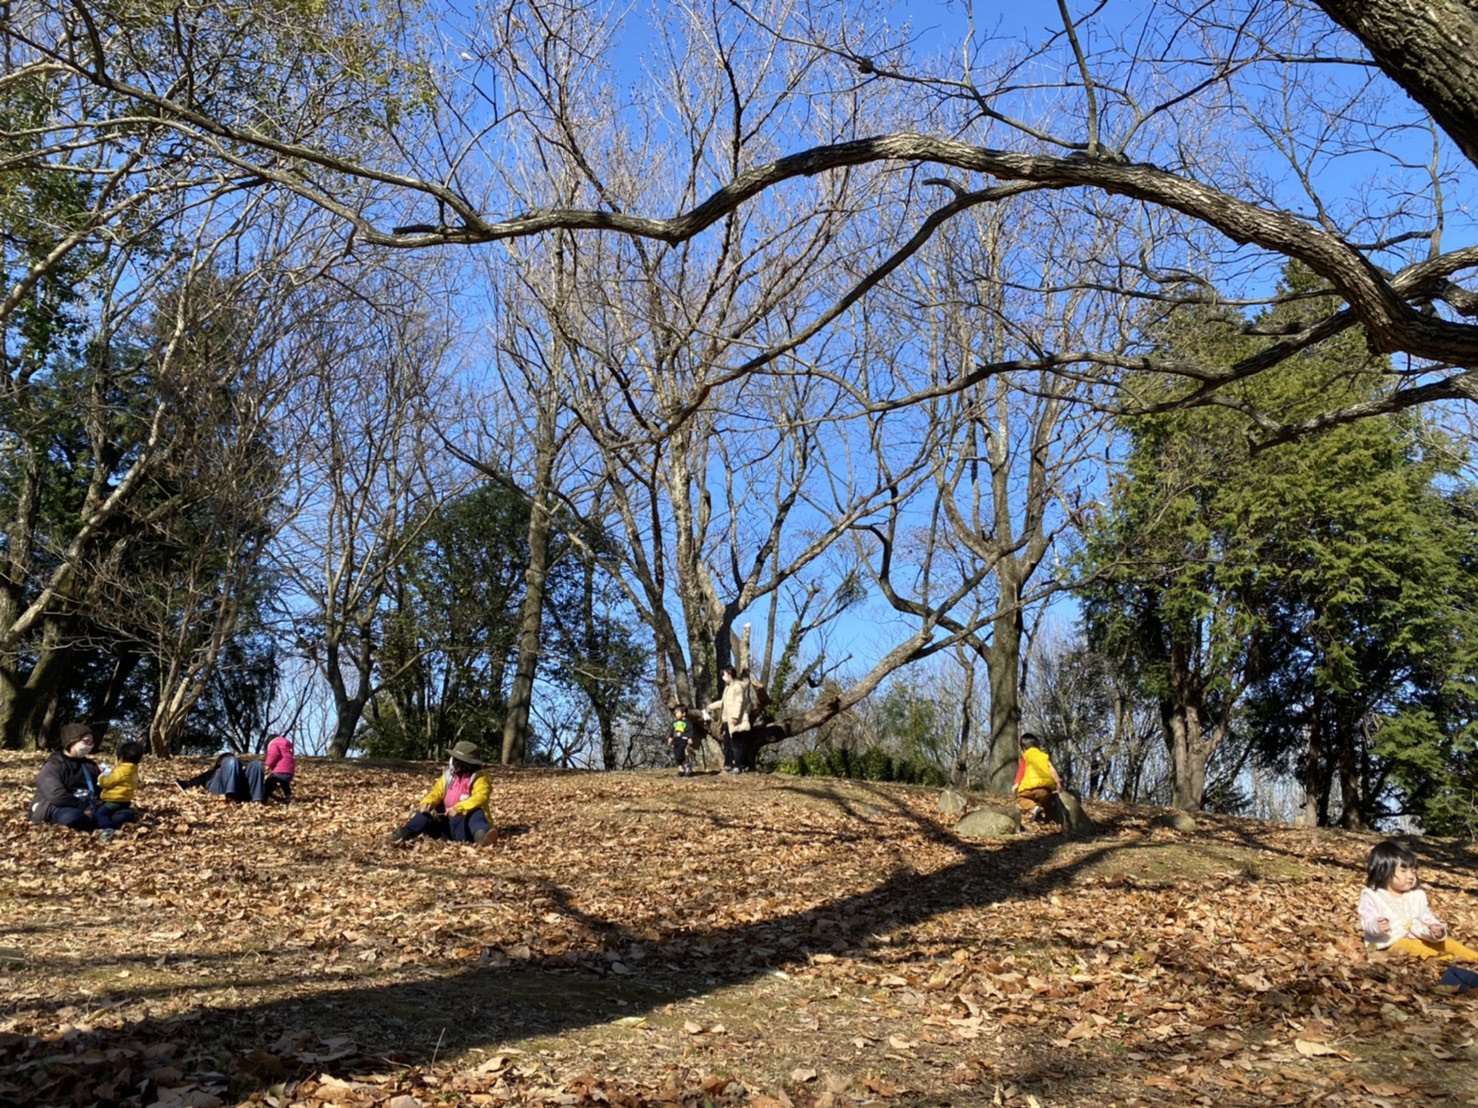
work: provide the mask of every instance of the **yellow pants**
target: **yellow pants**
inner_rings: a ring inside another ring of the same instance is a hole
[[[1449,937],[1439,941],[1424,940],[1411,937],[1403,937],[1392,944],[1387,950],[1400,952],[1421,959],[1434,959],[1473,961],[1478,961],[1478,953],[1468,948]]]

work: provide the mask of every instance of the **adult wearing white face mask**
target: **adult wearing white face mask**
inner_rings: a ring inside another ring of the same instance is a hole
[[[60,747],[44,764],[37,778],[34,797],[28,813],[31,822],[56,824],[76,830],[90,832],[95,830],[105,839],[111,838],[118,827],[138,816],[132,808],[111,815],[100,806],[98,781],[101,774],[97,763],[90,758],[95,742],[90,726],[85,723],[73,723],[62,727]]]

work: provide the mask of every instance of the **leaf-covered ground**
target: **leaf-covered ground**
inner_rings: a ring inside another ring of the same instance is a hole
[[[1432,967],[1365,960],[1353,920],[1365,856],[1374,838],[1208,817],[1190,834],[1156,827],[1154,811],[1089,806],[1102,831],[1077,843],[1041,829],[999,845],[958,841],[932,790],[817,779],[494,771],[501,840],[495,848],[387,841],[436,770],[306,763],[293,805],[237,805],[175,790],[168,779],[204,763],[146,764],[145,820],[107,844],[59,828],[33,828],[22,816],[40,757],[7,754],[0,762],[0,1102],[7,1104],[598,1105],[1009,1105],[1478,1104],[1478,998],[1439,996]],[[1425,840],[1420,850],[1434,905],[1461,940],[1478,941],[1478,850]]]

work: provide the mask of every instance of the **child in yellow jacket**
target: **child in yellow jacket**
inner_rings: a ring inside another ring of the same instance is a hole
[[[98,781],[100,807],[112,815],[114,825],[137,818],[138,814],[131,805],[139,782],[138,765],[144,755],[144,748],[140,743],[128,741],[120,744],[117,753],[117,764],[112,766],[105,763]]]
[[[1050,797],[1063,788],[1062,781],[1047,752],[1040,746],[1041,740],[1032,732],[1024,732],[1020,738],[1022,749],[1013,787],[1018,805],[1024,817],[1045,818]]]

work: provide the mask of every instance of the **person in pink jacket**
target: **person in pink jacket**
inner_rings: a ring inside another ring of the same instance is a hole
[[[265,779],[264,786],[266,799],[270,799],[275,788],[281,788],[284,801],[292,801],[292,784],[295,774],[295,755],[291,740],[287,735],[280,734],[272,737],[267,746],[264,759]]]

